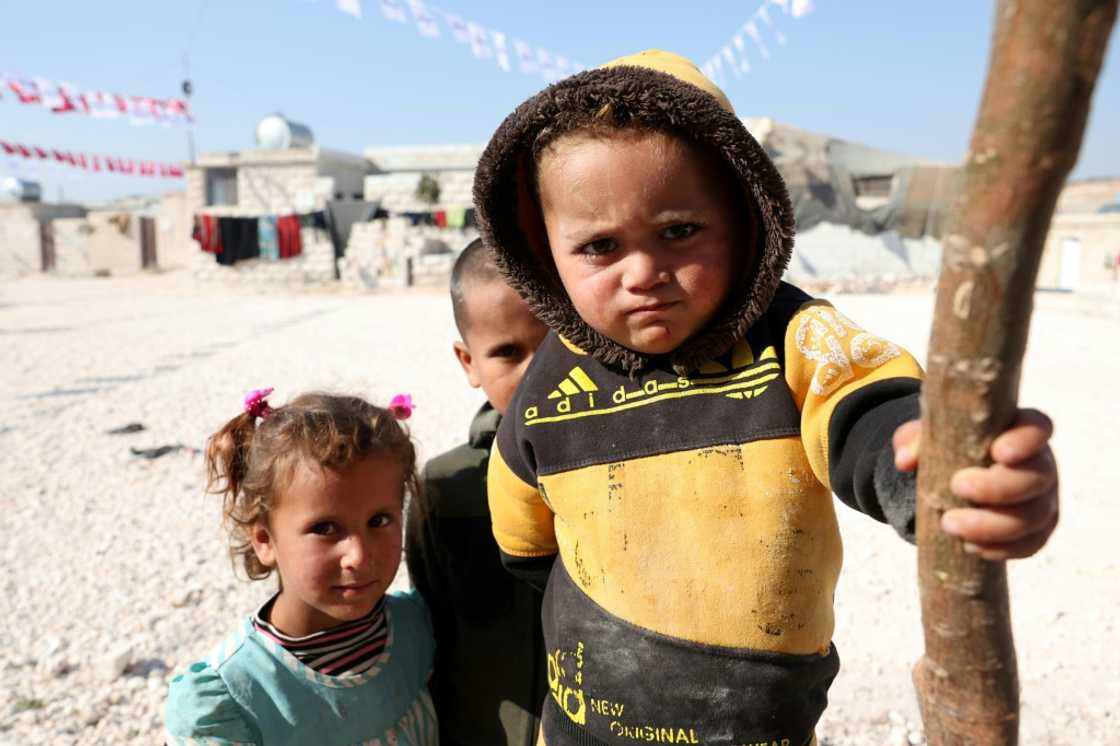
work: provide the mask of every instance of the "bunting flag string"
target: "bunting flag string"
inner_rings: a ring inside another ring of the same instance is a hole
[[[127,118],[130,124],[141,126],[157,124],[165,126],[183,126],[191,123],[193,119],[186,100],[178,98],[158,99],[153,97],[112,94],[100,90],[78,91],[73,85],[53,81],[39,77],[29,77],[0,72],[0,100],[8,99],[20,104],[41,106],[55,114],[67,114],[76,113],[104,119]]]
[[[521,39],[419,0],[335,0],[337,10],[358,20],[364,20],[363,3],[376,2],[385,21],[407,25],[411,19],[420,36],[431,39],[448,38],[469,48],[471,55],[478,60],[492,62],[504,72],[516,71],[525,75],[540,76],[548,83],[585,69],[584,65],[543,48],[531,45]]]
[[[762,61],[769,60],[772,54],[767,39],[772,39],[779,47],[787,44],[787,37],[777,26],[776,17],[788,16],[798,20],[815,11],[813,0],[763,0],[756,10],[736,31],[730,41],[725,44],[701,66],[703,73],[720,85],[727,83],[726,70],[736,77],[752,73],[752,54]],[[747,38],[753,44],[753,51],[748,53]],[[780,12],[772,12],[772,8]]]
[[[181,164],[86,154],[26,145],[0,140],[0,152],[11,158],[23,158],[55,165],[70,167],[94,173],[102,172],[122,175],[158,178],[184,178],[185,170]]]

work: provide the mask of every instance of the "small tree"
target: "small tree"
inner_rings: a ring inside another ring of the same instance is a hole
[[[1011,746],[1018,743],[1019,688],[1004,561],[985,561],[963,551],[960,541],[940,531],[941,514],[962,504],[949,490],[950,477],[961,467],[988,464],[991,441],[1014,420],[1037,272],[1057,197],[1078,154],[1093,92],[1118,9],[1118,0],[998,0],[988,76],[963,175],[963,188],[953,207],[946,231],[927,375],[922,390],[921,468],[918,477],[917,544],[925,653],[913,672],[926,733],[930,746]]]
[[[441,192],[441,188],[438,179],[430,173],[425,173],[421,175],[416,188],[415,195],[418,200],[430,206],[434,205],[439,202]]]

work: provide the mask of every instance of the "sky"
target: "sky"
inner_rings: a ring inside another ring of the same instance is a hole
[[[8,0],[0,20],[0,72],[67,82],[78,88],[163,98],[178,96],[188,59],[193,90],[194,136],[198,153],[252,148],[256,121],[276,111],[311,128],[320,146],[360,153],[366,147],[447,143],[484,143],[508,112],[545,85],[541,77],[503,70],[492,60],[475,60],[468,45],[456,42],[440,18],[440,38],[421,37],[414,22],[397,23],[384,19],[377,0],[355,0],[364,9],[361,21],[338,10],[335,0],[107,0]],[[983,0],[940,0],[934,3],[878,0],[813,0],[814,11],[796,20],[770,5],[770,15],[786,44],[760,25],[770,56],[764,60],[749,37],[744,37],[753,70],[740,78],[726,73],[722,85],[740,116],[769,116],[793,126],[926,159],[957,163],[967,148],[987,65],[994,3]],[[589,66],[651,46],[676,51],[701,64],[719,51],[766,0],[689,2],[577,0],[544,3],[498,0],[428,0],[432,6]],[[187,128],[134,127],[125,120],[101,120],[78,114],[56,115],[4,92],[0,102],[0,140],[94,154],[161,161],[187,160]],[[1120,176],[1120,44],[1114,39],[1106,58],[1074,178]],[[103,202],[120,196],[182,189],[181,181],[83,173],[62,168],[28,172],[28,161],[0,157],[0,175],[37,176],[49,200]]]

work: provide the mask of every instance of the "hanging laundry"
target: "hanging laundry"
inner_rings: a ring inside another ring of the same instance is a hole
[[[464,219],[464,227],[471,228],[478,226],[477,215],[475,208],[467,208]]]
[[[258,218],[252,217],[243,217],[237,219],[241,241],[241,259],[260,258],[259,235],[258,230],[259,222]]]
[[[451,207],[446,210],[447,228],[463,229],[465,221],[466,208],[458,207]]]
[[[319,210],[309,213],[301,214],[297,216],[300,224],[303,227],[313,228],[324,232],[328,232],[328,223],[326,214],[324,210]]]
[[[434,217],[436,226],[442,229],[443,228],[448,228],[447,213],[445,210],[436,211]]]
[[[409,220],[411,226],[435,226],[435,221],[434,214],[429,211],[406,211],[399,214]]]
[[[239,259],[238,253],[240,245],[240,236],[236,218],[228,217],[217,218],[219,236],[224,250],[214,257],[218,265],[231,266]]]
[[[218,229],[218,219],[210,215],[195,215],[195,226],[192,236],[199,244],[202,251],[207,253],[220,254],[223,250],[220,233]]]
[[[283,259],[291,258],[302,254],[300,218],[295,215],[285,215],[277,219],[277,229],[279,257]]]
[[[223,252],[215,256],[217,263],[226,266],[231,266],[237,262],[247,259],[258,258],[260,254],[258,232],[258,219],[250,217],[223,217],[218,219],[219,231],[223,248]]]
[[[278,237],[277,232],[277,216],[261,216],[258,220],[258,240],[261,259],[272,260],[277,260],[280,258]]]

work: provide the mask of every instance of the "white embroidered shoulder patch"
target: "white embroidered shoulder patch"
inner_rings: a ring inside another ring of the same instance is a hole
[[[900,355],[900,350],[893,344],[881,338],[863,331],[839,311],[827,306],[814,306],[803,312],[795,336],[798,351],[807,359],[817,363],[810,386],[811,393],[820,396],[827,396],[853,377],[852,364],[865,369],[875,368]]]

